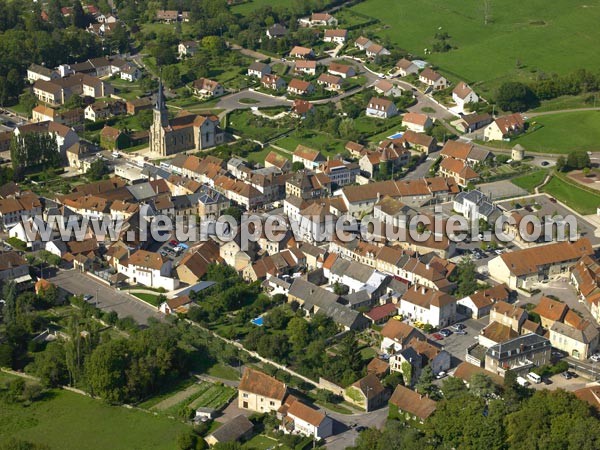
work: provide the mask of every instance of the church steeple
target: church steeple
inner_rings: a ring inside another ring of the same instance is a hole
[[[168,115],[163,96],[163,89],[162,80],[159,78],[158,90],[157,95],[157,100],[155,104],[154,111],[154,124],[164,127],[168,126]]]

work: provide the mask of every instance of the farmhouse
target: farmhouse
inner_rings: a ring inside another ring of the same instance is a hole
[[[192,87],[192,92],[197,96],[201,98],[208,98],[221,96],[225,93],[224,89],[222,85],[216,81],[211,80],[206,78],[199,78],[193,82]]]
[[[316,439],[325,439],[333,434],[333,420],[325,414],[305,404],[292,395],[288,395],[284,403],[277,414],[283,416],[281,428],[286,433],[300,434],[313,437]]]
[[[414,420],[422,424],[426,419],[434,413],[436,409],[436,402],[408,388],[398,384],[389,401],[390,405],[396,408],[400,416],[404,416],[408,420]]]

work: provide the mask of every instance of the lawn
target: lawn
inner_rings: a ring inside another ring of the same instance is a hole
[[[159,306],[158,298],[159,296],[154,294],[144,293],[132,293],[134,296],[154,306]]]
[[[232,11],[243,16],[247,15],[253,11],[262,7],[268,6],[289,7],[294,3],[290,0],[279,0],[275,5],[272,0],[252,0],[232,7]]]
[[[260,163],[264,165],[265,160],[267,155],[272,151],[273,151],[281,155],[287,159],[291,159],[292,155],[283,151],[275,149],[271,146],[267,146],[259,151],[250,153],[248,154],[247,159],[249,162]]]
[[[573,112],[560,113],[531,118],[530,126],[538,126],[533,131],[513,140],[510,144],[520,143],[526,150],[553,153],[568,153],[575,150],[594,151],[600,149],[600,111],[577,111]]]
[[[66,391],[54,390],[48,394],[47,398],[36,402],[26,408],[20,404],[8,404],[0,401],[0,444],[12,437],[47,445],[52,449],[71,450],[92,450],[101,449],[122,450],[141,449],[172,450],[175,446],[176,437],[182,432],[191,429],[187,425],[164,417],[156,416],[138,410],[115,406],[110,406],[100,401]]]
[[[435,33],[446,32],[450,35],[449,43],[456,48],[446,53],[434,53],[427,55],[427,59],[438,66],[454,81],[461,79],[471,83],[483,81],[483,93],[510,79],[529,79],[535,76],[533,72],[566,73],[578,68],[588,68],[596,72],[600,67],[600,58],[589,58],[600,37],[600,27],[596,26],[600,18],[600,2],[596,0],[560,0],[549,2],[540,0],[493,2],[488,25],[484,23],[483,4],[482,0],[408,0],[392,2],[388,0],[365,0],[351,9],[378,19],[387,26],[375,30],[379,38],[387,37],[400,48],[422,57],[425,48],[432,48]]]
[[[536,186],[541,184],[545,178],[547,174],[547,170],[539,170],[534,172],[514,178],[511,180],[513,184],[526,190],[531,193],[533,193]]]
[[[297,145],[301,144],[318,150],[325,156],[333,156],[337,154],[346,152],[344,148],[346,141],[341,139],[334,138],[328,134],[316,131],[311,131],[299,130],[298,132],[294,132],[287,136],[276,141],[275,144],[292,152],[296,149]]]
[[[237,110],[228,115],[228,129],[234,134],[242,136],[246,138],[264,142],[283,133],[289,131],[293,128],[289,120],[272,120],[265,118],[261,118],[253,114],[248,110]]]
[[[564,203],[578,212],[585,215],[595,214],[598,207],[600,207],[600,195],[592,193],[583,189],[579,188],[564,181],[556,176],[554,176],[550,181],[550,182],[543,187],[542,191],[547,193]]]

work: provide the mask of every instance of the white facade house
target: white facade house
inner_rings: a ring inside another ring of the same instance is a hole
[[[473,91],[469,85],[464,82],[459,82],[453,90],[452,95],[453,100],[459,108],[461,112],[464,112],[465,106],[470,103],[478,103],[479,99],[478,95]]]
[[[456,321],[456,301],[453,297],[446,293],[414,284],[416,285],[407,291],[401,299],[399,313],[412,320],[417,321],[437,327],[442,327],[450,325]]]
[[[287,414],[284,418],[282,427],[285,432],[300,434],[318,439],[325,439],[333,434],[333,422],[331,418],[325,414],[308,406],[291,396],[289,396],[285,403],[291,403],[287,408]]]
[[[133,284],[140,284],[154,288],[163,288],[169,291],[173,290],[179,286],[179,280],[171,277],[172,266],[172,262],[159,254],[143,250],[139,250],[122,263],[118,265],[118,271],[127,276],[128,280]]]

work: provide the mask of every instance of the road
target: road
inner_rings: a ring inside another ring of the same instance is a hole
[[[215,108],[230,110],[241,109],[247,109],[253,107],[258,107],[262,108],[280,106],[291,106],[292,101],[282,97],[276,97],[247,89],[236,93],[231,94],[221,97]],[[257,103],[244,103],[239,101],[243,99],[251,99]]]
[[[327,414],[334,420],[333,435],[326,439],[326,447],[330,450],[342,450],[354,445],[357,437],[358,433],[352,425],[374,428],[382,428],[387,419],[389,408],[385,407],[368,413],[356,414],[350,415],[337,413],[327,410]]]
[[[91,277],[74,270],[61,270],[54,275],[48,278],[50,282],[74,295],[79,295],[90,294],[94,296],[91,300],[96,306],[105,311],[116,311],[120,318],[130,316],[140,324],[146,324],[151,316],[160,320],[161,316],[155,308],[145,303],[140,300],[97,281]]]

